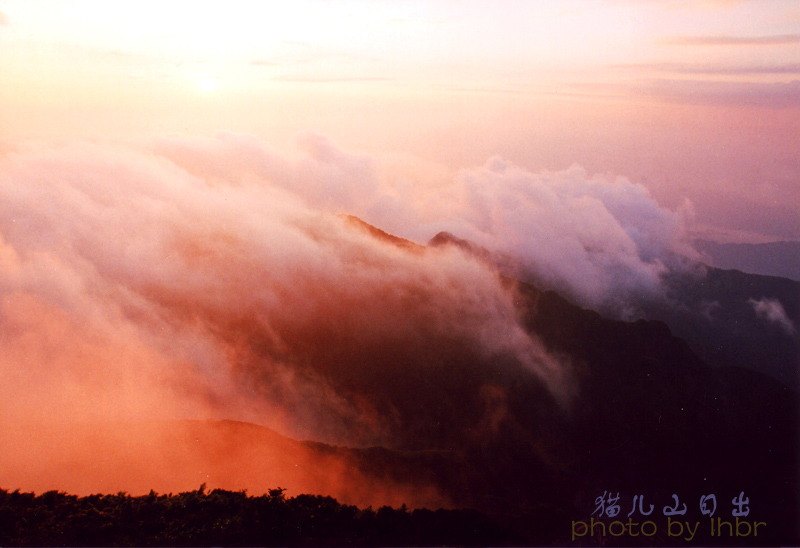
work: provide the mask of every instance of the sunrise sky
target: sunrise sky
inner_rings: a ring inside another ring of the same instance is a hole
[[[800,3],[795,0],[689,1],[624,0],[250,1],[90,1],[0,0],[0,430],[0,487],[81,492],[193,489],[210,474],[203,459],[191,468],[173,453],[174,470],[155,458],[135,484],[126,464],[107,458],[105,479],[94,472],[101,421],[202,418],[243,420],[271,427],[288,436],[340,444],[402,446],[404,440],[451,427],[434,412],[451,391],[461,410],[462,349],[491,364],[512,362],[562,403],[572,398],[571,368],[526,331],[515,302],[494,268],[451,246],[422,250],[381,240],[344,215],[353,215],[391,234],[424,244],[442,230],[473,242],[576,303],[632,320],[636,301],[665,296],[664,275],[694,267],[679,257],[703,260],[691,244],[697,236],[728,242],[800,241]],[[456,364],[431,385],[425,368],[431,363]],[[296,494],[319,481],[301,474],[290,487]],[[125,433],[113,450],[125,456],[136,435]],[[242,478],[214,484],[238,489],[251,484]]]
[[[727,241],[800,240],[800,86],[800,5],[793,0],[650,1],[638,0],[481,1],[477,0],[397,1],[306,0],[294,2],[183,2],[167,0],[130,2],[0,0],[0,138],[7,146],[22,139],[61,139],[126,140],[176,134],[210,136],[222,130],[258,135],[270,146],[291,154],[296,133],[310,130],[327,136],[340,147],[377,157],[388,178],[445,179],[498,155],[531,171],[563,169],[577,163],[591,172],[625,176],[646,186],[663,206],[675,208],[689,199],[694,209],[693,231]]]

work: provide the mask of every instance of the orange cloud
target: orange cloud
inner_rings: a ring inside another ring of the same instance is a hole
[[[278,476],[235,470],[241,462],[216,444],[211,454],[193,452],[190,435],[175,441],[186,426],[152,426],[181,418],[232,418],[267,425],[291,436],[358,446],[379,444],[403,450],[472,444],[476,429],[491,435],[499,421],[515,419],[485,397],[512,383],[538,387],[543,401],[565,400],[568,370],[520,325],[513,297],[495,270],[455,249],[428,249],[406,245],[331,212],[339,208],[367,209],[383,195],[369,158],[344,153],[319,136],[307,138],[308,156],[290,163],[243,140],[195,162],[190,148],[175,152],[181,164],[164,155],[127,148],[91,145],[23,146],[0,159],[0,294],[0,330],[5,344],[0,370],[6,380],[0,390],[4,420],[14,431],[0,479],[28,489],[57,483],[82,492],[129,484],[128,491],[147,485],[160,490],[193,488],[204,472],[220,487],[273,488]],[[317,459],[294,475],[285,461],[274,469],[296,490],[330,491],[359,502],[395,502],[417,490],[416,500],[435,500],[435,491],[377,483],[396,480],[353,478],[347,458],[338,456],[326,464],[300,449],[292,460]],[[322,480],[311,472],[317,468],[342,480]],[[93,465],[92,456],[102,455],[107,465]],[[351,483],[372,488],[347,491]],[[268,469],[274,456],[258,460]]]

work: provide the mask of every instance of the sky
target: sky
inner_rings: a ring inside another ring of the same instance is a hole
[[[290,156],[297,154],[297,135],[309,131],[325,135],[343,149],[373,156],[391,184],[408,178],[435,186],[498,155],[531,172],[565,169],[576,163],[592,173],[626,177],[645,186],[659,203],[673,210],[688,200],[694,208],[693,234],[723,241],[800,240],[800,130],[800,6],[792,0],[666,1],[630,0],[502,1],[455,0],[419,1],[178,2],[0,1],[0,141],[7,148],[24,139],[127,141],[173,135],[212,136],[222,131],[251,134]]]

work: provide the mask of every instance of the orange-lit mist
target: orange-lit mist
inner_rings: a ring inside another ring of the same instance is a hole
[[[438,508],[451,506],[452,502],[437,491],[428,478],[415,476],[411,466],[406,470],[363,471],[363,459],[346,449],[326,448],[290,440],[262,427],[237,422],[132,420],[122,421],[77,421],[64,412],[60,418],[39,422],[43,419],[3,421],[2,458],[0,465],[0,478],[4,489],[19,489],[41,493],[52,489],[80,495],[125,492],[135,495],[147,494],[151,489],[159,493],[178,493],[197,489],[203,483],[212,489],[245,490],[253,496],[278,487],[286,489],[287,496],[309,493],[332,496],[343,503],[377,507],[383,505]]]
[[[565,170],[533,172],[498,157],[459,172],[430,192],[425,182],[387,181],[376,157],[344,150],[319,134],[304,134],[294,157],[283,155],[249,134],[222,134],[213,139],[163,138],[139,147],[79,143],[56,145],[28,143],[6,151],[0,159],[0,356],[2,425],[0,484],[4,488],[69,490],[80,493],[111,490],[172,492],[207,486],[260,492],[280,485],[291,494],[315,492],[362,504],[442,505],[448,503],[425,478],[415,478],[400,464],[376,470],[359,452],[291,441],[307,440],[357,448],[381,445],[409,458],[435,448],[465,449],[497,437],[499,422],[515,422],[502,402],[521,385],[543,404],[570,406],[571,364],[551,354],[521,325],[514,294],[495,269],[455,247],[421,246],[440,231],[450,232],[510,261],[514,273],[560,291],[581,304],[608,308],[623,316],[631,296],[660,295],[662,276],[675,266],[674,255],[697,257],[687,239],[693,211],[688,201],[674,210],[660,205],[644,186],[623,177],[593,174],[578,165]],[[394,239],[348,215],[415,242]],[[261,427],[214,421],[245,421]]]
[[[483,429],[484,391],[502,381],[500,363],[564,399],[566,376],[561,365],[519,326],[512,296],[492,269],[454,249],[423,249],[382,239],[332,212],[355,210],[384,195],[367,158],[348,155],[317,136],[309,136],[310,154],[296,163],[280,158],[250,137],[234,136],[216,141],[169,141],[157,146],[162,152],[85,144],[56,147],[30,145],[8,153],[0,162],[0,292],[3,454],[0,481],[4,488],[68,490],[79,493],[114,490],[162,492],[195,489],[199,483],[257,493],[279,485],[292,494],[303,492],[331,494],[346,502],[440,506],[447,503],[431,486],[397,470],[362,472],[356,453],[304,445],[254,427],[195,421],[205,419],[240,419],[267,426],[291,437],[358,446],[378,445],[411,450],[459,444]],[[456,382],[461,375],[486,379],[478,384]],[[451,407],[455,399],[465,403],[465,410]]]

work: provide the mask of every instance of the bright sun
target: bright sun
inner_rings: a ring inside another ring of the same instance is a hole
[[[197,82],[198,88],[202,93],[207,94],[213,93],[217,89],[218,83],[218,78],[211,76],[198,77]]]

